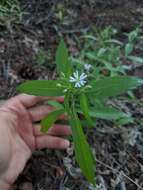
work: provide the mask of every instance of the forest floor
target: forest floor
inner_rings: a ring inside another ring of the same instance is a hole
[[[76,39],[82,35],[91,31],[93,27],[102,28],[110,25],[116,28],[121,34],[130,31],[142,23],[143,17],[143,3],[139,0],[82,0],[76,1],[72,0],[68,1],[64,0],[36,0],[21,0],[21,13],[12,17],[0,18],[0,99],[4,100],[13,96],[16,94],[16,86],[23,81],[33,79],[50,79],[55,78],[56,74],[54,61],[55,51],[61,34],[64,35],[66,41],[70,49],[70,53],[74,55],[79,49]],[[23,172],[19,177],[15,184],[14,190],[104,190],[139,190],[143,189],[143,124],[142,126],[143,110],[141,100],[143,96],[142,92],[138,92],[140,100],[139,103],[133,102],[126,102],[118,101],[118,106],[124,106],[124,109],[136,117],[136,123],[124,128],[117,128],[110,126],[110,122],[98,121],[98,128],[87,130],[87,135],[92,148],[96,155],[96,170],[98,187],[96,189],[89,184],[82,175],[74,160],[73,145],[66,151],[55,151],[51,150],[37,151],[33,153],[32,157],[27,164]],[[37,60],[38,52],[42,50],[47,54],[43,62],[40,58],[40,64]],[[138,75],[142,76],[143,71],[141,69]],[[21,19],[20,14],[23,15]]]

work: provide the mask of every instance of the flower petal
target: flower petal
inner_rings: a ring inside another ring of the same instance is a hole
[[[79,88],[85,85],[87,81],[85,80],[87,77],[88,76],[84,73],[83,72],[80,76],[79,73],[80,72],[76,71],[72,74],[74,75],[70,77],[69,81],[73,83],[75,83],[75,87],[78,88]]]
[[[76,82],[75,85],[76,88],[80,88],[81,86],[82,85],[78,82]]]
[[[88,72],[92,66],[91,64],[85,64],[84,67]]]
[[[80,80],[80,83],[83,87],[86,83],[86,81],[82,80],[81,82]]]
[[[79,75],[78,71],[77,71],[73,73],[73,76],[78,80],[79,79]]]
[[[80,77],[80,80],[86,79],[87,77],[88,76],[84,73],[82,73]]]
[[[72,82],[76,82],[77,81],[74,77],[70,77],[70,80],[68,81]]]

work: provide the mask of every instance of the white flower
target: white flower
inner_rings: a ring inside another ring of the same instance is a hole
[[[79,88],[85,85],[87,81],[86,82],[87,75],[84,73],[83,72],[80,76],[79,73],[78,71],[77,71],[73,73],[73,76],[71,76],[69,81],[72,83],[75,83],[75,87],[78,88]]]
[[[84,64],[84,66],[85,70],[89,71],[91,69],[92,65],[90,64]]]

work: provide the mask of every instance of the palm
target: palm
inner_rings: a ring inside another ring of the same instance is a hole
[[[40,131],[40,125],[33,124],[35,121],[39,121],[41,119],[49,112],[49,108],[46,106],[42,106],[32,107],[37,103],[43,99],[41,98],[36,98],[32,96],[20,95],[7,102],[7,104],[0,109],[1,113],[2,123],[1,127],[2,135],[0,137],[0,145],[4,146],[0,150],[0,159],[3,163],[0,169],[1,175],[7,183],[12,184],[23,169],[33,150],[37,148],[46,148],[44,147],[53,148],[67,148],[68,142],[60,137],[56,137],[55,135],[59,136],[60,135],[66,135],[70,134],[70,129],[65,126],[56,126],[51,129],[47,135],[43,135]]]

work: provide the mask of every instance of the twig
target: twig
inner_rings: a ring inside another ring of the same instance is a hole
[[[97,162],[102,165],[111,170],[113,170],[111,171],[115,174],[119,174],[121,172],[116,170],[118,169],[115,169],[108,165],[97,159],[96,158],[96,162]],[[143,190],[143,188],[137,183],[132,179],[123,172],[125,171],[122,171],[122,175],[126,178],[131,182],[137,186],[139,190]]]

